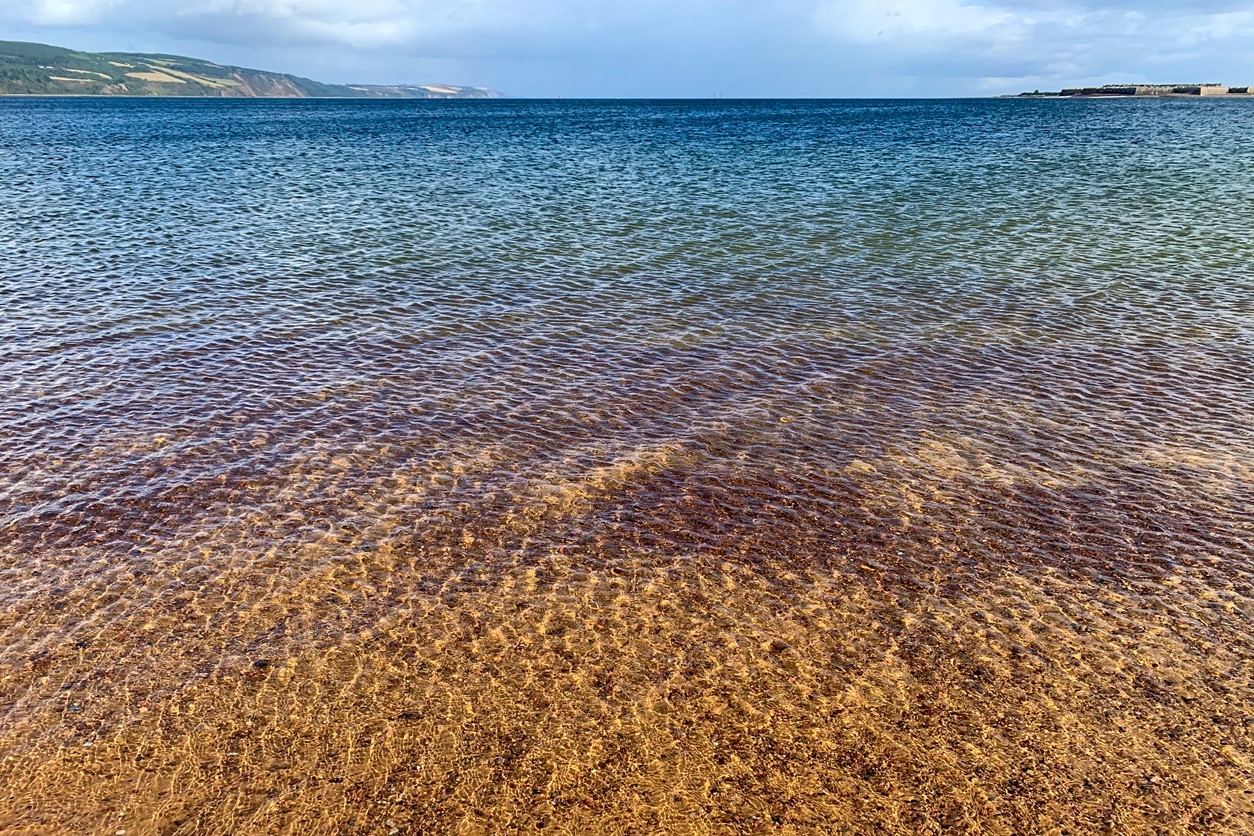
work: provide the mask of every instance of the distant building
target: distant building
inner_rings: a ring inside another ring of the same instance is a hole
[[[1217,83],[1204,83],[1202,84],[1112,84],[1099,87],[1067,88],[1058,94],[1064,97],[1121,97],[1208,96],[1251,95],[1251,87],[1231,87]]]

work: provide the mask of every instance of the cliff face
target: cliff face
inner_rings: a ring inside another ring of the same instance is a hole
[[[0,95],[88,95],[261,97],[434,98],[499,98],[502,94],[487,89],[447,85],[412,85],[388,86],[327,84],[296,76],[222,65],[183,56],[121,53],[85,53],[43,44],[0,41]]]

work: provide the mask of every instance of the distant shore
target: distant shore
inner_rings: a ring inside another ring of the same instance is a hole
[[[1007,97],[1011,98],[1247,98],[1254,97],[1254,86],[1231,86],[1220,84],[1113,84],[1095,87],[1065,88],[1059,91],[1033,91]]]
[[[260,101],[325,101],[336,100],[347,101],[398,102],[501,101],[507,97],[457,97],[451,96],[424,98],[410,97],[308,96],[287,95],[281,96],[247,97],[228,97],[199,94],[179,95],[109,94],[76,93],[0,93],[0,99],[26,99],[47,98],[70,99],[92,99],[163,100],[190,100],[251,102]]]
[[[237,67],[186,56],[133,53],[87,53],[44,44],[0,40],[0,95],[35,95],[115,97],[228,98],[377,98],[399,99],[504,98],[502,93],[488,88],[440,83],[412,84],[331,84],[284,73]]]

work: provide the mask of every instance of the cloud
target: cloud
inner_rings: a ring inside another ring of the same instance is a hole
[[[1211,76],[1205,65],[1224,66],[1223,56],[1242,53],[1241,41],[1254,33],[1254,9],[1231,0],[1202,0],[1187,7],[1159,0],[1131,3],[1124,0],[1096,3],[1079,0],[825,0],[814,10],[815,33],[831,42],[874,50],[889,64],[911,71],[967,79],[973,92],[997,92],[1027,87],[1052,86],[1119,79],[1163,80],[1161,67],[1196,65],[1203,68],[1183,70],[1182,77]],[[1214,51],[1208,56],[1198,50],[1203,45]]]
[[[855,43],[885,43],[905,40],[928,41],[980,38],[1011,39],[1021,38],[1024,33],[1022,16],[1008,9],[976,5],[967,5],[955,0],[844,0],[820,4],[814,14],[815,24],[819,31],[843,41]]]
[[[442,61],[482,82],[518,90],[509,78],[484,77],[478,68],[523,79],[547,79],[548,89],[646,95],[654,91],[813,95],[994,92],[1029,79],[1033,87],[1096,82],[1112,78],[1219,77],[1249,65],[1247,43],[1254,31],[1254,0],[1057,0],[0,0],[0,27],[64,43],[58,33],[77,32],[96,44],[110,32],[114,42],[173,52],[192,44],[204,54],[204,44],[220,44],[227,61],[274,65],[285,50],[302,61],[289,69],[319,77],[325,62],[353,75],[356,66],[376,76],[408,78],[415,61]],[[693,78],[693,88],[677,89],[674,78]],[[723,78],[736,80],[738,91],[722,85]]]
[[[103,18],[110,8],[117,5],[122,0],[34,0],[34,2],[22,3],[26,8],[26,16],[29,21],[38,24],[52,26],[70,26],[96,23]]]
[[[1240,11],[1217,13],[1203,16],[1187,30],[1185,37],[1186,43],[1201,43],[1212,40],[1223,40],[1247,37],[1254,33],[1254,11],[1244,10]]]
[[[209,0],[203,3],[174,8],[169,15],[153,15],[155,24],[180,34],[210,36],[226,41],[241,39],[252,42],[287,43],[332,43],[363,49],[406,44],[419,34],[415,4],[392,0],[356,0],[351,4],[336,0]]]

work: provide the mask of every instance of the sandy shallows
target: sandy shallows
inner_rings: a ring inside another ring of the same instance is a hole
[[[342,528],[301,554],[240,554],[225,544],[190,567],[183,556],[154,554],[75,585],[59,585],[24,612],[5,613],[5,634],[30,637],[21,659],[10,653],[1,674],[0,829],[7,833],[129,833],[724,832],[1239,833],[1254,825],[1249,600],[1214,561],[1165,572],[1151,565],[1121,568],[1120,576],[1066,571],[1041,560],[999,564],[938,542],[921,572],[892,541],[843,550],[817,543],[806,564],[770,530],[738,537],[741,549],[718,555],[697,545],[700,531],[667,533],[611,517],[583,543],[546,541],[557,522],[537,516],[519,541],[519,520],[476,528],[472,518],[432,520],[428,542],[393,543]],[[68,556],[48,574],[92,571]]]

